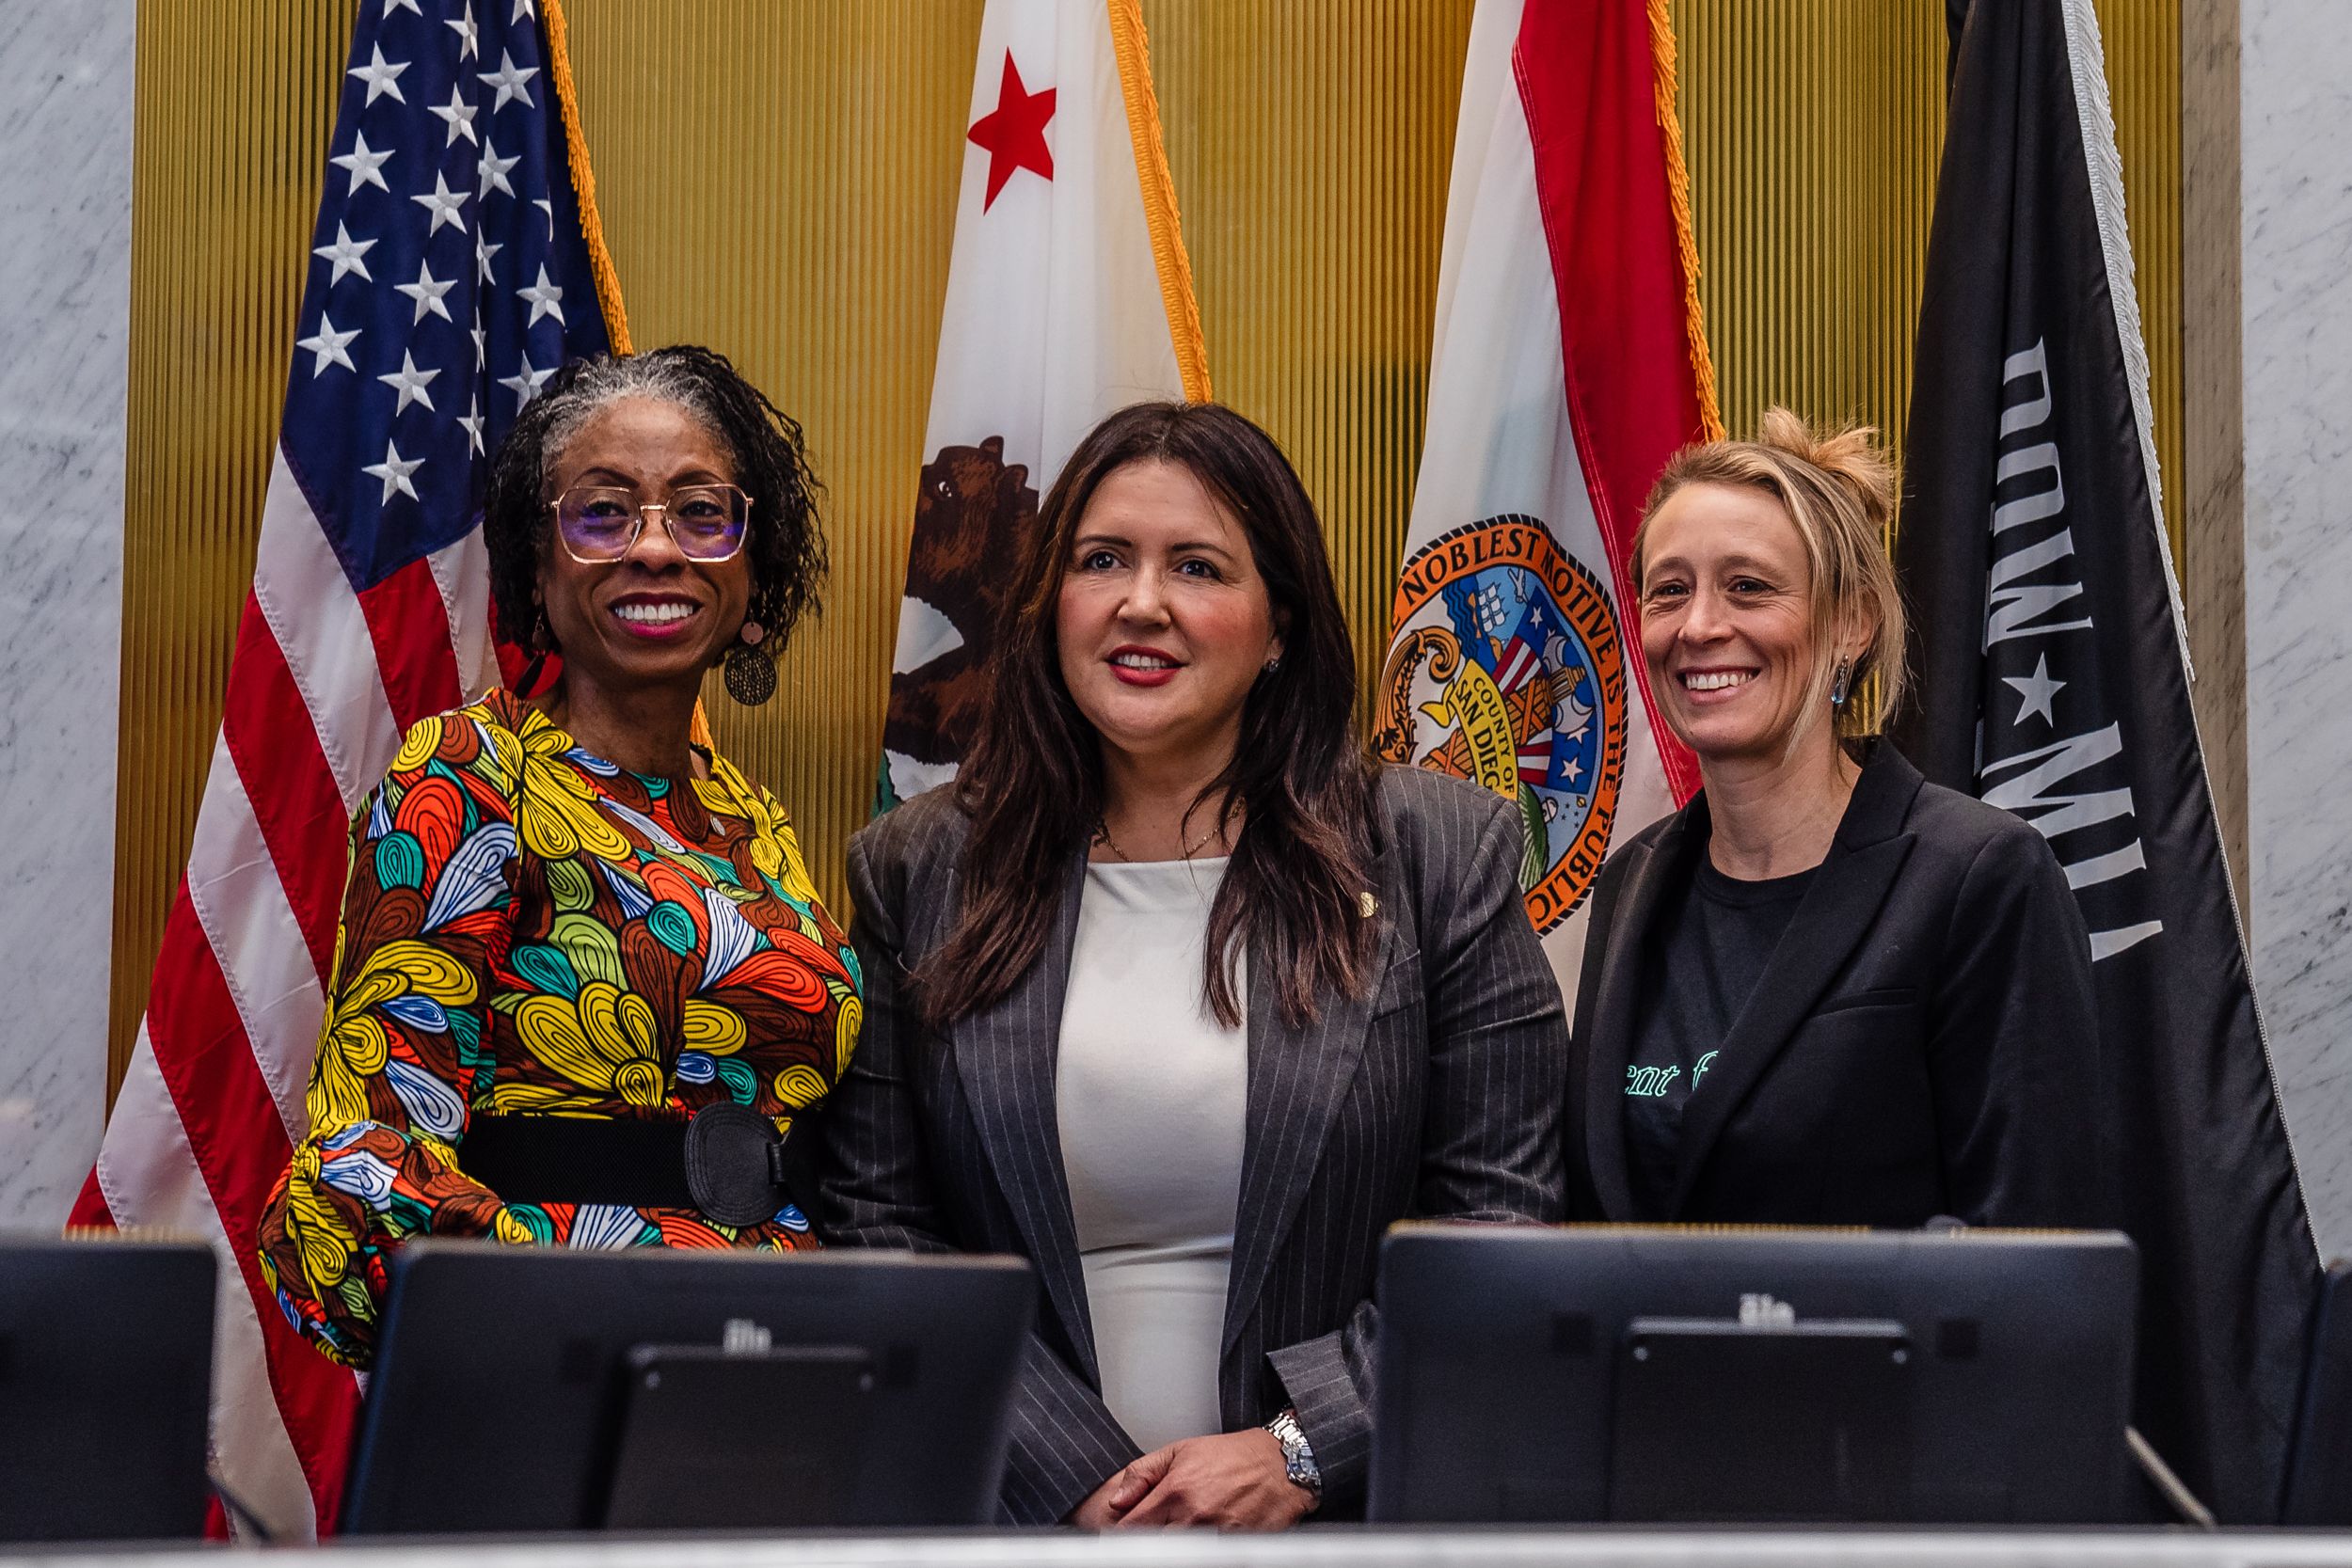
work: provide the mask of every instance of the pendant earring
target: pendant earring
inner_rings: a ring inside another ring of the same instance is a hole
[[[757,622],[745,621],[740,632],[740,641],[727,652],[723,661],[723,681],[730,697],[741,706],[758,706],[771,699],[778,682],[772,657],[759,644],[765,638],[765,629]]]
[[[1835,675],[1830,699],[1834,706],[1842,706],[1848,698],[1851,671],[1851,660],[1840,659]]]

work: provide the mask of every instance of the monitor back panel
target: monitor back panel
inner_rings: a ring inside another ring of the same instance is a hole
[[[431,1242],[411,1244],[398,1259],[344,1523],[356,1534],[590,1529],[602,1523],[625,1405],[628,1354],[639,1345],[862,1350],[872,1367],[868,1449],[881,1462],[866,1465],[833,1517],[850,1525],[969,1525],[992,1520],[1007,1441],[1006,1406],[1034,1308],[1033,1277],[1018,1259],[838,1252],[812,1255],[663,1251],[581,1253]],[[779,1423],[806,1416],[778,1409]]]
[[[1613,1411],[1631,1323],[1654,1316],[1730,1323],[1780,1312],[1804,1322],[1877,1320],[1900,1325],[1911,1351],[1901,1380],[1909,1404],[1909,1483],[1898,1514],[1924,1522],[2096,1522],[2115,1518],[2123,1502],[2137,1266],[2132,1243],[2116,1233],[1856,1232],[1592,1226],[1514,1229],[1406,1225],[1392,1231],[1383,1252],[1371,1517],[1392,1522],[1599,1521],[1611,1518]],[[1710,1517],[1700,1477],[1680,1517]],[[1618,1497],[1659,1497],[1658,1484],[1619,1484]]]
[[[0,1541],[116,1540],[201,1536],[209,1502],[205,1459],[215,1309],[215,1255],[201,1243],[161,1243],[0,1237]]]

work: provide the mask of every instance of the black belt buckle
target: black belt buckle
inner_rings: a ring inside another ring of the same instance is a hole
[[[711,1220],[733,1227],[750,1227],[769,1221],[796,1198],[787,1176],[787,1136],[777,1131],[771,1119],[730,1100],[707,1105],[692,1117],[685,1137],[684,1159],[686,1180],[697,1208]]]

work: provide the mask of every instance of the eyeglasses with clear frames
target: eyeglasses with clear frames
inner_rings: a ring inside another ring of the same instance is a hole
[[[552,503],[558,536],[566,553],[582,565],[608,564],[626,559],[648,523],[659,521],[683,557],[699,563],[716,563],[734,558],[743,547],[751,499],[737,487],[725,484],[687,485],[671,492],[667,502],[640,502],[634,491],[614,487],[574,487]]]

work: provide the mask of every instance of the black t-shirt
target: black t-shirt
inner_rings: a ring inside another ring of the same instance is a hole
[[[1647,1220],[1666,1219],[1676,1188],[1683,1108],[1691,1092],[1703,1082],[1816,874],[1812,870],[1768,880],[1740,880],[1724,875],[1702,854],[1689,881],[1668,894],[1645,944],[1635,1037],[1624,1091],[1624,1125],[1631,1189],[1637,1210]]]

